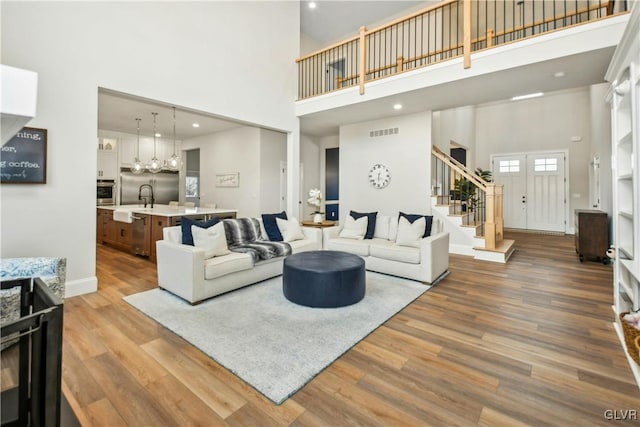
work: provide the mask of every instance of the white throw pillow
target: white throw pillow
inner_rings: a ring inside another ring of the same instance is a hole
[[[397,245],[419,247],[419,242],[423,237],[426,224],[426,219],[422,217],[411,223],[404,217],[400,217],[398,224],[398,228],[396,240]]]
[[[363,240],[366,233],[368,222],[368,217],[364,216],[356,220],[350,215],[347,215],[345,224],[338,237]]]
[[[195,247],[205,248],[205,258],[211,258],[217,256],[222,256],[230,253],[227,244],[224,226],[223,222],[222,221],[206,229],[193,225],[191,228]]]
[[[374,234],[373,238],[389,239],[389,230],[391,217],[387,216],[378,214],[377,216]]]
[[[305,236],[299,224],[298,220],[294,217],[287,220],[282,219],[276,217],[276,223],[281,234],[284,242],[289,242],[297,240],[303,240]]]
[[[390,218],[389,233],[388,240],[393,241],[395,241],[397,236],[398,224],[398,216],[393,216]]]

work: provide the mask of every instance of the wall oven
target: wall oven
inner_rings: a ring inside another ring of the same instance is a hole
[[[116,195],[115,184],[115,180],[97,180],[97,205],[115,205],[116,200],[115,199]]]

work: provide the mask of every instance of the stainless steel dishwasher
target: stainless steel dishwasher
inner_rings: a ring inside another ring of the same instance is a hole
[[[149,217],[145,215],[142,216],[133,214],[132,219],[132,244],[135,255],[150,256],[146,229],[147,230],[146,224]]]

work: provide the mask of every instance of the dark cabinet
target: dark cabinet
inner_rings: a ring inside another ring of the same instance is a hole
[[[608,219],[607,213],[597,210],[575,210],[575,246],[581,262],[586,258],[595,258],[602,261],[605,264],[609,262],[606,253],[609,246]]]

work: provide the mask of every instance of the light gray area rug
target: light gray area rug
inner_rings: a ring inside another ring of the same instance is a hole
[[[363,300],[351,306],[331,309],[308,308],[290,302],[283,296],[281,276],[216,297],[194,306],[163,290],[156,289],[128,296],[124,300],[191,343],[277,404],[283,402],[354,345],[430,288],[421,283],[367,271],[367,290]]]

